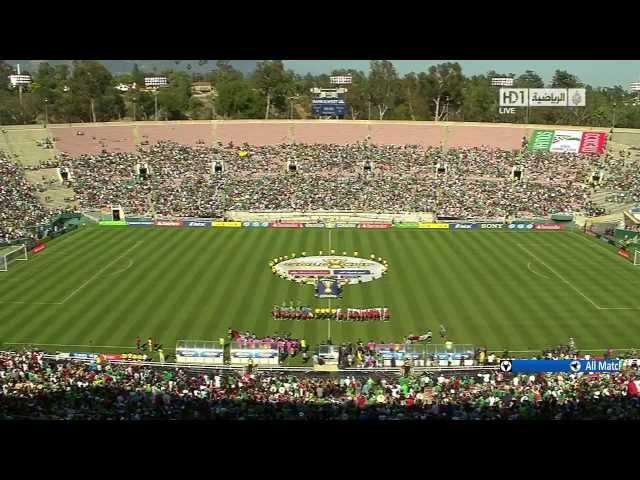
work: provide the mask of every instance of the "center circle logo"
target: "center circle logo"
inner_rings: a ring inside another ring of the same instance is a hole
[[[381,278],[387,271],[386,261],[381,258],[361,258],[349,256],[331,255],[332,256],[318,255],[274,259],[270,264],[274,273],[291,281],[309,283],[315,283],[318,278],[328,277],[337,279],[342,284],[358,284],[372,281]]]

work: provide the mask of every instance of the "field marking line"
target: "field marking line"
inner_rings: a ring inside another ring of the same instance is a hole
[[[81,285],[64,298],[60,303],[63,304],[83,288],[96,278],[104,271],[112,265],[127,255],[130,251],[138,246],[143,241],[137,241],[133,246],[128,249],[120,256],[110,262],[102,268],[86,281]]]
[[[590,303],[597,309],[603,309],[598,305],[591,299],[578,289],[570,282],[563,277],[546,263],[519,243],[515,244],[523,250],[533,257],[542,264],[550,271],[556,275],[559,279],[568,285]]]
[[[58,302],[38,302],[18,301],[0,301],[0,303],[22,304],[45,305],[59,305],[62,303]]]
[[[132,267],[134,263],[132,259],[130,259],[128,264],[125,268],[109,274],[106,276],[113,276],[122,273]]]
[[[527,265],[528,269],[533,273],[539,276],[548,280],[550,280],[550,278],[532,269],[531,262],[528,262]]]

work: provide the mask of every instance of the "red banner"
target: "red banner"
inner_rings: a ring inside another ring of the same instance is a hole
[[[156,226],[163,226],[180,227],[182,226],[182,222],[178,221],[156,220],[155,223]]]
[[[357,228],[372,229],[384,229],[389,228],[393,225],[386,223],[359,223],[358,225],[357,223]]]
[[[534,224],[534,229],[539,230],[561,230],[563,229],[563,225],[557,224],[536,224],[535,226]]]
[[[583,132],[579,148],[579,153],[584,154],[597,154],[599,155],[604,153],[606,142],[606,133],[602,132]]]
[[[40,243],[41,244],[37,244],[31,251],[32,254],[38,253],[46,248],[46,244]]]
[[[630,256],[629,252],[624,249],[620,248],[617,253],[621,256],[627,259],[627,260],[631,260],[631,256]]]
[[[269,224],[270,227],[275,228],[301,228],[302,224],[301,223],[289,222],[273,222]]]

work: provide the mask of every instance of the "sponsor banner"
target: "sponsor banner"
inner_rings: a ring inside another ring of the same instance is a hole
[[[512,230],[521,231],[529,231],[533,229],[534,229],[534,224],[530,223],[512,223],[508,225],[508,229]]]
[[[578,152],[582,154],[595,154],[600,155],[604,153],[607,138],[605,132],[583,132]]]
[[[358,224],[354,223],[335,223],[335,227],[338,228],[356,228]]]
[[[155,225],[155,222],[151,219],[146,220],[140,219],[136,220],[127,220],[127,225],[133,227],[151,227]]]
[[[192,348],[180,348],[176,350],[176,356],[186,357],[203,358],[223,358],[223,349],[214,349]]]
[[[210,225],[213,227],[223,227],[238,228],[242,227],[242,222],[238,221],[215,221]]]
[[[324,228],[326,224],[322,223],[305,223],[304,226],[306,228]]]
[[[245,221],[241,223],[243,227],[267,227],[269,226],[269,222],[249,221]]]
[[[500,223],[482,223],[478,224],[477,228],[484,229],[501,229],[506,228],[506,224]]]
[[[39,252],[45,249],[47,244],[39,243],[31,250],[31,253],[34,254]]]
[[[211,227],[211,221],[183,221],[182,224],[185,227]]]
[[[624,258],[628,259],[626,260],[631,260],[631,257],[628,251],[624,249],[620,248],[617,253]]]
[[[182,226],[182,222],[178,221],[164,220],[156,220],[155,223],[156,226],[163,226],[178,227]]]
[[[333,272],[334,275],[369,275],[371,274],[371,270],[357,269],[334,269]]]
[[[101,220],[98,225],[105,226],[127,226],[127,222],[124,220],[119,221],[107,220]]]
[[[270,224],[269,222],[269,227],[274,228],[301,228],[302,224],[301,223],[293,222],[271,222]]]
[[[548,151],[550,150],[554,135],[554,130],[534,130],[528,144],[528,150],[533,151]]]
[[[415,222],[409,222],[405,223],[397,223],[393,224],[393,227],[396,228],[419,228],[419,224]]]
[[[579,150],[582,138],[582,132],[576,131],[572,131],[556,130],[553,139],[552,144],[549,150],[551,152],[556,152],[577,153]]]
[[[97,354],[92,353],[80,352],[73,352],[75,353],[70,353],[69,358],[77,360],[94,360],[97,358]]]
[[[66,352],[60,352],[55,355],[56,360],[60,360],[69,359],[70,357],[70,353]]]
[[[326,228],[335,228],[335,223],[326,223]]]
[[[510,361],[511,367],[510,371],[517,373],[530,373],[547,372],[570,373],[618,373],[622,366],[622,361],[618,359],[614,360],[514,360]],[[504,371],[507,362],[502,362],[501,367]]]
[[[331,115],[344,116],[346,111],[346,104],[344,99],[322,99],[318,98],[316,99],[312,99],[312,115],[317,116],[327,115]]]
[[[278,357],[278,350],[272,349],[231,349],[231,356],[233,360],[233,358],[244,359],[252,358],[259,359],[272,359]]]
[[[288,274],[293,275],[303,275],[307,276],[322,275],[330,275],[332,271],[328,270],[312,270],[296,269],[292,269],[287,271]]]
[[[419,227],[417,228],[424,229],[449,229],[449,224],[445,223],[419,223]]]
[[[606,146],[606,133],[602,132],[587,132],[563,130],[535,130],[529,140],[528,147],[529,151],[542,151],[589,154],[603,154]]]
[[[393,225],[392,224],[384,223],[358,223],[356,228],[373,229],[384,229],[389,228]]]
[[[476,228],[478,228],[478,224],[470,223],[452,223],[454,224],[450,224],[450,229],[453,229],[458,230],[456,229],[468,230]]]
[[[118,361],[123,360],[123,358],[122,354],[100,354],[99,356],[103,359],[109,361]]]
[[[534,227],[535,230],[562,230],[564,226],[560,224],[536,224]]]

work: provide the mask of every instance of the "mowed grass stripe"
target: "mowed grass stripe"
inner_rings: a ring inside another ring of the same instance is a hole
[[[192,267],[202,260],[202,252],[192,248],[188,229],[185,229],[187,236],[181,237],[175,244],[174,250],[166,260],[167,263],[162,272],[157,272],[160,279],[154,300],[154,305],[149,305],[149,310],[144,310],[143,314],[150,317],[154,311],[158,312],[145,326],[150,335],[159,340],[165,345],[173,346],[178,338],[187,329],[186,325],[192,320],[180,317],[176,314],[188,293],[200,279],[194,277]],[[233,242],[223,242],[211,266],[220,270],[223,259],[227,258],[228,252],[233,249]],[[214,231],[213,234],[225,235],[223,233]],[[205,316],[207,312],[201,312],[201,315]],[[218,315],[223,315],[222,311]]]
[[[597,272],[603,260],[589,251],[576,255],[576,250],[584,247],[577,247],[578,239],[572,239],[572,241],[559,241],[557,249],[567,261],[571,267],[572,272],[579,271],[586,283],[596,286],[601,294],[595,301],[600,307],[608,305],[606,303],[622,306],[628,305],[635,300],[635,296],[633,287],[628,286],[613,273],[607,276]],[[610,322],[605,320],[608,314],[606,310],[596,310],[585,302],[584,311],[584,318],[594,315],[601,318],[598,322],[581,322],[580,331],[580,336],[591,344],[598,338],[602,338],[603,330],[607,328],[607,335],[615,338],[617,344],[624,341],[630,327],[618,321]],[[638,310],[632,318],[637,319]],[[579,337],[575,332],[573,337]],[[583,288],[579,284],[576,288]],[[589,268],[591,264],[595,268]]]
[[[20,318],[2,325],[6,330],[11,332],[10,338],[26,338],[32,341],[42,338],[45,344],[44,339],[53,338],[61,331],[70,328],[63,323],[55,320],[59,316],[69,315],[73,316],[74,307],[72,302],[59,305],[34,305],[33,309],[28,308],[24,310],[34,312],[27,321],[16,324]],[[40,288],[54,290],[58,301],[62,300],[61,295],[67,295],[91,277],[86,277],[86,268],[79,268],[90,263],[91,249],[98,249],[104,251],[111,251],[120,241],[120,237],[102,241],[104,246],[92,244],[89,251],[84,254],[79,254],[70,259],[58,273],[46,278]],[[73,323],[71,331],[79,328],[81,322]],[[83,241],[75,237],[75,241]]]
[[[114,332],[114,336],[120,344],[133,343],[135,336],[141,336],[144,342],[148,336],[153,336],[155,340],[159,339],[165,348],[172,348],[176,345],[164,343],[160,336],[172,321],[178,322],[179,317],[173,314],[173,308],[157,312],[155,304],[161,300],[158,290],[153,285],[150,289],[140,288],[141,283],[135,278],[131,278],[127,289],[120,294],[127,300],[121,312],[116,313],[115,321],[118,316],[133,317],[133,321],[122,322]],[[185,264],[190,267],[183,259],[188,252],[197,251],[202,256],[206,250],[202,250],[208,239],[207,232],[188,230],[186,235],[182,238],[172,235],[168,238],[168,234],[162,231],[157,234],[145,249],[146,258],[138,266],[142,274],[147,266],[154,279],[163,275],[154,269],[160,266],[174,266],[173,271],[169,268],[165,269],[168,282],[172,282],[176,286],[181,283],[194,286],[192,278],[180,276]],[[206,264],[206,255],[200,261]]]
[[[111,261],[125,255],[122,259],[114,263],[75,295],[66,302],[64,306],[84,320],[70,329],[65,329],[61,325],[59,330],[48,334],[60,340],[56,343],[81,344],[105,344],[116,345],[120,343],[112,343],[113,339],[112,333],[117,324],[114,320],[114,314],[124,308],[127,299],[123,296],[131,282],[131,274],[136,273],[134,269],[127,270],[128,275],[121,279],[119,275],[110,277],[110,273],[116,272],[124,267],[130,257],[141,254],[146,246],[146,242],[141,240],[138,232],[121,230],[117,232],[105,234],[106,240],[111,243],[115,241],[118,248],[111,255]],[[125,319],[119,318],[119,321],[127,321],[126,316]],[[102,332],[109,332],[105,336]]]
[[[390,308],[391,314],[391,332],[384,332],[385,341],[398,341],[403,337],[410,334],[420,335],[430,329],[434,329],[435,322],[429,315],[429,311],[426,306],[433,303],[429,298],[432,293],[430,286],[432,281],[438,282],[436,270],[428,268],[430,254],[424,252],[430,252],[434,244],[434,238],[423,232],[406,231],[390,232],[386,239],[388,244],[389,272],[381,281],[385,282],[391,294]],[[389,338],[392,333],[394,338]]]
[[[517,245],[528,262],[530,262],[536,272],[545,275],[548,279],[542,278],[531,273],[531,279],[528,290],[532,296],[536,298],[537,311],[538,325],[550,324],[552,328],[551,335],[545,335],[543,346],[548,347],[554,347],[561,343],[566,343],[569,337],[581,338],[583,345],[597,340],[597,332],[585,327],[585,320],[594,316],[600,317],[601,313],[545,265],[540,260],[551,267],[566,280],[571,269],[577,269],[573,262],[576,257],[566,254],[571,250],[563,251],[564,244],[572,242],[557,232],[536,232],[532,234],[546,239],[544,247],[532,247],[526,243],[520,242],[527,250],[536,256],[531,255]],[[566,259],[564,264],[559,266],[552,263],[550,257]],[[581,278],[571,282],[576,288],[581,288],[585,278]]]
[[[219,281],[225,283],[223,292],[217,299],[217,303],[214,308],[219,312],[211,326],[212,332],[223,333],[228,326],[240,330],[249,330],[254,331],[258,317],[260,321],[259,326],[261,327],[267,324],[265,313],[262,308],[261,302],[256,301],[260,290],[265,290],[264,277],[260,275],[269,272],[267,265],[258,252],[261,239],[252,232],[234,231],[225,232],[227,243],[235,246],[239,243],[236,239],[246,234],[240,249],[232,248],[231,253],[222,257],[224,263],[218,265]]]
[[[470,236],[461,236],[468,232],[448,232],[450,237],[442,256],[449,259],[447,272],[451,272],[452,292],[451,301],[458,305],[460,315],[465,324],[453,323],[459,327],[451,333],[453,338],[463,339],[463,343],[471,343],[474,338],[483,345],[501,342],[499,334],[504,331],[504,326],[499,324],[504,321],[502,308],[504,296],[508,291],[508,287],[504,282],[503,271],[495,250],[497,246],[495,236],[488,232],[470,232]],[[491,280],[498,280],[501,285],[494,285]],[[447,302],[449,298],[445,297],[441,300]]]
[[[506,257],[505,268],[517,271],[518,275],[512,292],[520,300],[513,306],[518,307],[513,313],[511,330],[523,332],[525,344],[521,345],[521,349],[531,349],[542,340],[545,346],[555,346],[569,338],[568,333],[557,320],[564,317],[564,310],[562,298],[556,294],[562,290],[554,277],[541,266],[533,263],[531,258],[519,245],[538,232],[496,232],[495,235],[502,237],[504,252]],[[550,242],[545,248],[553,248]],[[530,264],[536,273],[528,269]],[[535,273],[542,274],[549,278],[544,278]],[[515,345],[512,349],[517,349]]]

